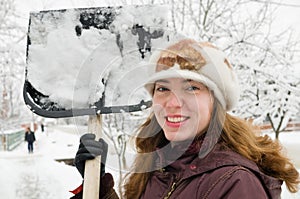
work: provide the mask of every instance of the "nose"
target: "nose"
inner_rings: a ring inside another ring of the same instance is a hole
[[[181,107],[183,103],[183,99],[179,96],[181,95],[174,93],[176,92],[171,92],[170,95],[169,95],[166,103],[167,107]]]

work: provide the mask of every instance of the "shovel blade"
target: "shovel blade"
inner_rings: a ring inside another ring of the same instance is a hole
[[[152,53],[169,42],[170,34],[167,29],[169,15],[167,6],[161,5],[146,5],[142,6],[106,7],[53,10],[30,13],[27,48],[27,61],[23,94],[25,102],[31,111],[41,116],[55,118],[112,113],[140,111],[151,106],[151,100],[149,95],[143,87],[150,66],[149,59]]]

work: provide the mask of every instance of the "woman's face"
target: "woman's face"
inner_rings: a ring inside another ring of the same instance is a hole
[[[201,83],[196,81],[179,78],[169,78],[156,81],[154,89],[153,102],[153,110],[159,124],[162,128],[167,139],[174,142],[178,141],[191,140],[197,135],[204,133],[207,129],[209,124],[213,108],[213,101],[214,99],[207,87]]]

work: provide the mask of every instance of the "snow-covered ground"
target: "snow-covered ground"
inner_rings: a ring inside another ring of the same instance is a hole
[[[13,151],[9,152],[0,152],[0,197],[4,199],[52,199],[54,198],[61,199],[69,198],[72,194],[68,192],[81,184],[81,177],[78,173],[75,167],[69,166],[65,164],[54,161],[54,159],[69,158],[73,157],[78,147],[78,135],[74,135],[62,132],[48,130],[47,133],[36,132],[36,138],[37,140],[34,145],[34,154],[28,154],[27,149],[27,142],[23,143]]]
[[[72,195],[68,191],[73,189],[81,183],[81,177],[75,167],[69,166],[63,163],[56,162],[54,159],[73,158],[77,150],[80,134],[79,132],[84,132],[84,130],[71,129],[71,126],[61,127],[50,128],[43,133],[39,131],[36,132],[37,140],[34,147],[35,147],[33,154],[27,154],[27,146],[25,142],[23,143],[13,151],[9,152],[0,152],[0,197],[4,199],[51,199],[55,198],[60,199],[64,199],[68,198]],[[288,155],[292,158],[298,168],[300,168],[300,159],[297,155],[300,151],[298,146],[300,143],[300,132],[280,133],[280,139],[287,150]],[[287,191],[285,185],[283,185],[282,199],[300,199],[300,193],[292,194]],[[110,162],[108,155],[108,162]],[[108,170],[110,170],[108,165]]]

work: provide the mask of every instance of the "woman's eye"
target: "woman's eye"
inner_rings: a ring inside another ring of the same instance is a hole
[[[156,91],[162,92],[170,90],[169,89],[165,87],[158,87],[157,86]]]
[[[200,90],[200,88],[196,86],[191,86],[186,89],[189,91],[193,91]]]

